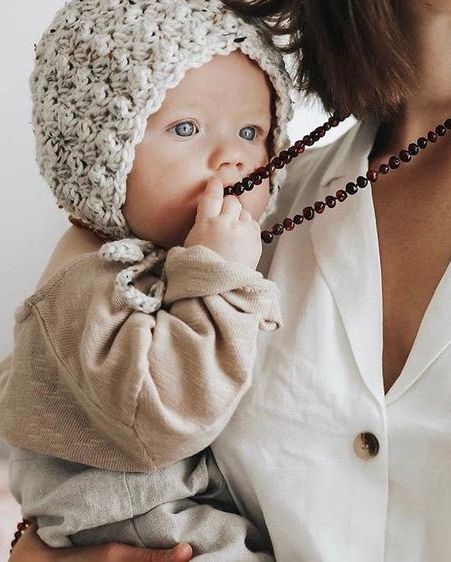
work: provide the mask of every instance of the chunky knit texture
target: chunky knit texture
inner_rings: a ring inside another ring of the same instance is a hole
[[[226,9],[220,0],[72,0],[61,9],[37,46],[35,68],[31,78],[33,105],[33,124],[36,137],[37,159],[41,172],[55,195],[59,205],[74,216],[116,240],[129,237],[130,231],[121,211],[126,195],[126,178],[132,167],[136,147],[143,138],[149,116],[160,108],[167,90],[180,82],[188,69],[203,66],[216,54],[226,55],[238,49],[257,62],[269,77],[276,93],[276,123],[273,136],[274,151],[278,152],[287,144],[286,125],[291,114],[290,83],[279,54],[250,26]],[[271,195],[265,215],[272,211],[281,177],[276,173],[272,179]]]
[[[98,255],[106,261],[115,262],[132,263],[133,265],[122,270],[116,275],[115,284],[115,293],[120,298],[131,308],[151,315],[159,310],[161,306],[166,287],[166,278],[163,270],[166,258],[167,252],[160,248],[156,247],[153,243],[135,238],[123,239],[105,244],[100,248]],[[144,273],[154,273],[157,278],[146,294],[136,288],[135,283]]]

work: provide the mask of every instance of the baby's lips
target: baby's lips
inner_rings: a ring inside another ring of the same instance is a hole
[[[237,174],[223,173],[218,173],[213,176],[214,177],[215,177],[222,183],[224,187],[231,186],[240,181],[244,176],[245,175],[241,176]]]

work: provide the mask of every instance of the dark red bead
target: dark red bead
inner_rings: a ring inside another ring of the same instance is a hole
[[[365,188],[368,184],[368,179],[362,176],[359,176],[356,181],[357,185],[361,188]]]
[[[334,196],[330,195],[328,195],[327,197],[326,195],[325,201],[326,205],[330,208],[332,208],[336,206],[336,199]]]
[[[324,128],[324,127],[319,126],[316,130],[321,138],[324,137],[324,136],[326,132]]]
[[[303,138],[304,144],[307,146],[311,146],[315,143],[310,135],[305,135]]]
[[[291,156],[287,150],[282,150],[284,151],[281,151],[280,155],[279,155],[282,161],[286,164],[290,162],[292,158]]]
[[[233,194],[233,188],[232,186],[228,186],[224,188],[224,196],[231,195]]]
[[[431,143],[435,143],[437,139],[437,134],[433,131],[429,131],[428,134],[428,139]]]
[[[275,169],[282,169],[284,165],[284,163],[282,159],[280,157],[276,156],[271,160],[271,164],[274,165]]]
[[[303,222],[304,218],[302,215],[298,214],[296,214],[293,218],[294,223],[298,225],[299,225]]]
[[[444,136],[446,133],[446,127],[443,125],[438,125],[435,130],[436,134],[439,136]]]
[[[411,161],[411,157],[412,158],[410,154],[407,150],[401,150],[399,154],[399,156],[400,160],[406,163]]]
[[[241,183],[245,191],[250,191],[252,190],[254,186],[254,182],[248,177],[246,177],[242,179]]]
[[[307,220],[309,221],[313,219],[314,217],[315,211],[313,207],[309,206],[308,206],[303,209],[303,217]]]
[[[288,152],[291,156],[292,158],[296,158],[299,154],[298,150],[293,146],[292,146],[288,148]]]
[[[331,127],[335,127],[338,126],[339,122],[335,117],[331,117],[329,120],[329,123]]]
[[[391,156],[389,160],[389,165],[391,169],[395,169],[399,168],[400,164],[400,162],[398,158],[394,156]]]
[[[238,196],[244,193],[244,189],[243,185],[239,182],[237,182],[233,187],[233,194]]]
[[[261,236],[261,240],[262,238],[263,242],[268,243],[268,244],[272,242],[273,238],[273,234],[269,231],[262,231]]]
[[[444,125],[448,130],[451,129],[451,118],[448,118],[444,123]]]
[[[350,195],[353,195],[357,193],[358,189],[357,185],[353,182],[348,182],[345,187],[346,192]]]
[[[366,176],[369,181],[373,183],[377,181],[378,177],[378,172],[374,170],[371,169],[367,171]]]
[[[21,522],[19,522],[17,526],[19,532],[20,531],[25,531],[27,528],[27,524],[23,521]]]
[[[330,126],[329,122],[327,122],[322,125],[324,126],[322,126],[325,131],[329,131],[331,128],[331,124]]]
[[[347,195],[346,191],[342,190],[338,190],[336,193],[336,197],[338,200],[338,201],[342,202],[347,199]]]
[[[382,164],[379,166],[379,170],[378,170],[380,174],[384,175],[388,174],[388,173],[390,170],[389,166],[386,164]]]
[[[428,140],[424,137],[421,137],[417,139],[417,145],[422,149],[424,149],[427,145]]]
[[[299,140],[294,143],[294,146],[298,152],[298,153],[302,153],[303,152],[305,148],[305,144],[303,140]]]
[[[22,532],[20,531],[16,531],[14,534],[15,539],[17,539],[17,540],[21,538],[22,534]]]
[[[261,185],[261,184],[263,180],[261,176],[256,172],[254,172],[249,176],[252,181],[253,181],[255,186]]]
[[[318,141],[320,137],[319,133],[315,130],[310,133],[310,135],[314,142],[316,142]]]
[[[272,227],[271,231],[273,235],[280,235],[282,234],[284,229],[282,224],[278,223],[277,223]]]
[[[260,167],[255,170],[255,171],[258,175],[264,179],[270,178],[269,177],[269,172],[266,167]]]
[[[292,219],[287,217],[288,218],[285,218],[283,222],[283,226],[286,231],[290,231],[294,229],[295,225]]]
[[[325,203],[321,201],[317,201],[314,205],[314,210],[319,214],[323,213],[323,212],[325,209]]]
[[[409,153],[413,156],[417,155],[418,154],[420,149],[419,148],[417,144],[413,143],[410,143],[408,147]]]

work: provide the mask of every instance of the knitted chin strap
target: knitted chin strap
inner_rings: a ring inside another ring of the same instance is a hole
[[[164,273],[164,265],[167,252],[163,249],[157,247],[150,242],[136,238],[130,238],[106,243],[99,249],[98,256],[109,262],[119,262],[135,264],[118,272],[115,281],[115,292],[128,306],[135,310],[150,314],[154,313],[161,308],[166,285],[166,281]],[[147,295],[135,287],[135,282],[142,273],[153,273],[158,279],[151,287]]]

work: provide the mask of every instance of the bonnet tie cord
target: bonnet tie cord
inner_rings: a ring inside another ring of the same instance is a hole
[[[115,292],[124,302],[133,309],[148,314],[153,314],[161,308],[166,286],[166,280],[164,272],[164,265],[167,253],[164,249],[158,248],[151,242],[135,238],[130,238],[109,242],[103,245],[98,252],[99,257],[109,262],[115,262],[132,263],[133,265],[122,270],[117,275],[115,281]],[[135,287],[135,280],[145,272],[152,273],[158,278],[151,286],[147,295]]]

